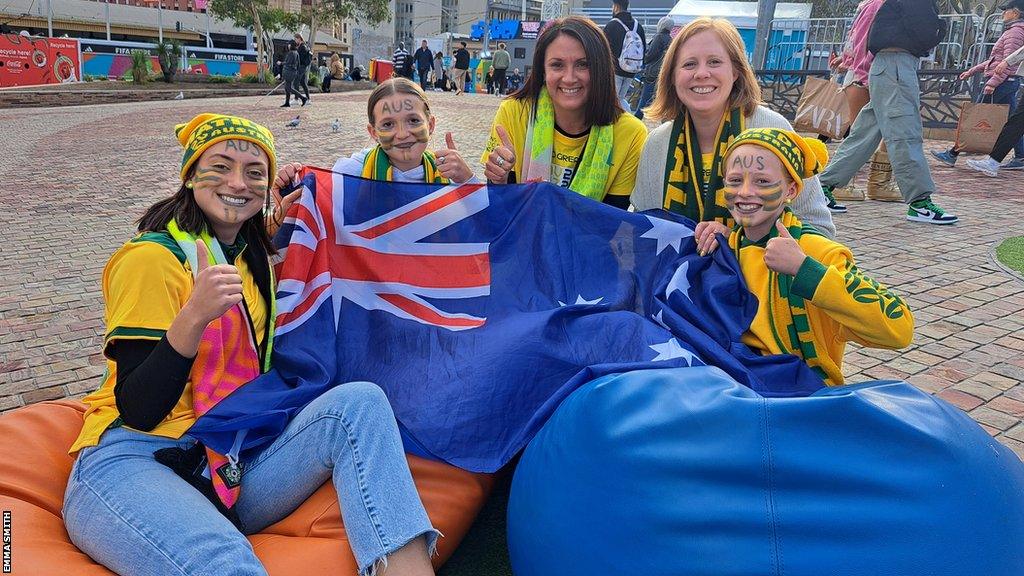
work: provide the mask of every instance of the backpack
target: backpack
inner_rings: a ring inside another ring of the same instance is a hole
[[[643,41],[637,32],[638,24],[635,20],[632,29],[627,28],[625,24],[617,18],[615,19],[625,30],[621,51],[618,60],[619,67],[625,72],[635,74],[643,68],[644,52]]]

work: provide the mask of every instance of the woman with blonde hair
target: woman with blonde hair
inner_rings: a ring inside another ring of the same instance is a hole
[[[762,105],[760,88],[737,29],[726,20],[702,17],[686,25],[673,40],[665,55],[653,104],[644,111],[645,115],[664,123],[650,133],[642,154],[631,201],[638,210],[661,208],[683,215],[698,223],[695,232],[698,249],[704,255],[717,248],[716,234],[728,235],[735,222],[727,207],[722,176],[723,153],[734,138],[746,128],[773,128],[792,130],[792,126],[784,117]],[[835,228],[817,177],[807,179],[805,192],[793,201],[792,209],[801,219],[829,237],[834,237]]]

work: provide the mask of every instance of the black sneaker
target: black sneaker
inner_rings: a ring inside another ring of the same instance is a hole
[[[958,217],[947,213],[929,199],[919,200],[914,202],[909,205],[906,220],[941,225],[953,224],[958,222]]]
[[[846,213],[848,208],[844,205],[837,202],[833,194],[834,186],[822,186],[822,189],[827,200],[827,207],[831,213]]]

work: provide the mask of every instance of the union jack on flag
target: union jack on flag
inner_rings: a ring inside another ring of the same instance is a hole
[[[486,318],[442,309],[426,299],[459,299],[489,295],[491,279],[487,242],[421,242],[427,238],[488,207],[487,189],[481,184],[449,185],[374,218],[346,217],[344,176],[336,173],[315,169],[313,188],[318,192],[303,194],[278,234],[291,240],[285,250],[287,256],[278,274],[277,312],[277,334],[284,334],[296,328],[333,293],[335,322],[339,319],[342,300],[348,300],[367,310],[381,310],[406,319],[451,330],[462,330],[482,326]],[[325,221],[324,214],[334,217]]]
[[[372,181],[309,168],[303,174],[304,191],[275,238],[276,246],[286,246],[278,268],[277,324],[271,371],[236,390],[197,421],[188,433],[225,454],[242,435],[242,457],[249,457],[277,437],[297,411],[330,387],[361,379],[379,384],[390,401],[409,452],[446,461],[472,471],[496,471],[522,449],[566,395],[596,376],[639,369],[712,365],[765,395],[780,395],[778,382],[793,383],[783,394],[805,394],[823,383],[793,356],[760,357],[739,342],[757,308],[729,250],[716,250],[710,258],[696,254],[692,223],[662,212],[637,214],[619,210],[547,183],[500,186],[411,184]]]

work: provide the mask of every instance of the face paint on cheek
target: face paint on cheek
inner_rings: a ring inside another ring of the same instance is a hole
[[[783,190],[781,186],[781,181],[768,188],[757,191],[762,200],[762,211],[771,212],[779,208],[782,203]]]
[[[410,130],[410,134],[415,138],[417,142],[422,143],[427,143],[430,137],[429,128],[426,124],[421,126]]]
[[[737,193],[733,191],[730,191],[727,189],[724,194],[724,199],[726,203],[727,209],[731,210],[735,207],[735,203],[737,195]]]
[[[221,176],[213,170],[207,169],[197,169],[194,178],[194,183],[210,183],[214,185],[220,184],[223,180]]]
[[[390,150],[393,146],[396,133],[394,130],[377,130],[377,140],[381,147],[386,151]]]

